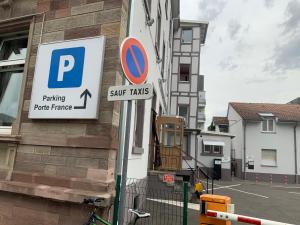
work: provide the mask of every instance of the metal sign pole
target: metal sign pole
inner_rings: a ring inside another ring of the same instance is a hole
[[[126,189],[127,173],[128,165],[129,145],[131,121],[132,103],[132,102],[130,99],[128,102],[127,111],[126,115],[127,115],[126,121],[125,136],[124,150],[123,157],[122,175],[121,184],[120,198],[119,213],[119,218],[118,223],[119,225],[123,225],[124,221],[125,208],[126,202]]]

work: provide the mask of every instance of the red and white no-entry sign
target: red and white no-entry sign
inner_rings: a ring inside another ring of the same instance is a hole
[[[132,37],[127,37],[122,43],[120,51],[120,55],[121,63],[124,73],[127,78],[131,83],[136,85],[144,83],[147,77],[148,73],[148,58],[145,49],[141,43],[136,39]]]

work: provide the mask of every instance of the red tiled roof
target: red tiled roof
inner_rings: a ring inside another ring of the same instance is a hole
[[[216,125],[228,125],[229,124],[228,119],[227,117],[220,117],[214,116],[213,119],[213,123]]]
[[[261,115],[260,117],[259,113],[271,113],[275,115],[279,120],[286,121],[300,121],[300,105],[292,104],[282,104],[260,103],[239,103],[233,102],[235,103],[229,103],[242,118],[246,120],[261,120]]]

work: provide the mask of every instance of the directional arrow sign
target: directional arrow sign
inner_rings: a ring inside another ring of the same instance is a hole
[[[146,99],[150,99],[153,95],[153,88],[152,84],[144,84],[142,85],[136,85],[116,86],[111,86],[108,91],[108,101],[120,101],[131,100]]]
[[[86,109],[87,101],[87,99],[88,95],[91,99],[92,95],[87,88],[80,96],[80,98],[84,97],[84,102],[83,106],[74,106],[74,109]]]
[[[30,103],[29,118],[34,119],[97,119],[99,112],[103,61],[104,61],[105,37],[94,37],[84,39],[72,40],[60,42],[46,43],[39,45],[35,69],[31,99]]]

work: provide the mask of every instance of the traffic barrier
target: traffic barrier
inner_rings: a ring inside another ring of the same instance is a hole
[[[211,210],[207,210],[206,214],[209,218],[210,217],[225,221],[235,221],[244,223],[248,224],[263,225],[294,225],[292,224],[284,223],[273,221],[261,219],[253,217],[251,217],[235,214],[224,212],[215,211]]]
[[[206,212],[208,211],[206,210],[214,210],[226,212],[234,212],[231,210],[231,198],[226,196],[216,195],[206,194],[204,194],[200,196],[201,204],[201,211],[199,224],[202,225],[231,225],[230,221],[219,220],[214,218],[209,217]]]

